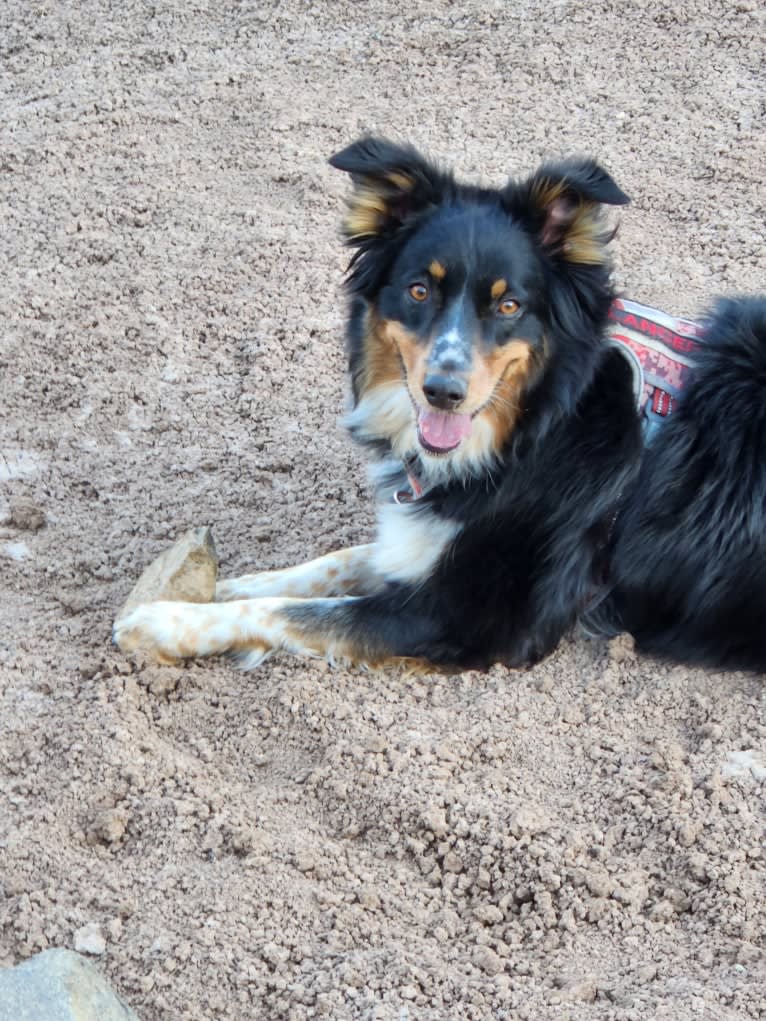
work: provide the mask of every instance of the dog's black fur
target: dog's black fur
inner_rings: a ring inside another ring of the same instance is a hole
[[[766,377],[766,298],[740,298],[720,301],[707,324],[707,341],[696,357],[695,379],[652,447],[645,451],[639,471],[621,502],[609,551],[611,592],[606,602],[593,613],[593,623],[604,632],[626,630],[633,634],[640,649],[684,662],[761,671],[766,669]]]
[[[406,284],[423,276],[431,253],[472,288],[481,280],[502,276],[522,306],[517,319],[497,325],[490,311],[477,306],[472,321],[474,354],[523,336],[535,354],[535,367],[521,388],[519,414],[492,454],[450,472],[436,464],[430,486],[409,512],[455,523],[459,530],[426,576],[406,583],[391,581],[348,626],[363,632],[363,646],[384,654],[420,657],[439,665],[483,668],[497,660],[515,666],[534,662],[549,653],[580,616],[587,615],[590,628],[610,633],[626,628],[644,649],[687,662],[757,669],[766,668],[766,459],[766,299],[723,301],[709,319],[705,348],[699,354],[693,383],[654,447],[644,451],[629,372],[623,358],[604,342],[607,312],[613,297],[605,248],[610,236],[597,221],[599,203],[622,204],[627,199],[600,166],[586,161],[544,167],[528,181],[498,191],[462,186],[410,149],[367,138],[334,157],[331,164],[352,174],[356,185],[346,232],[356,251],[350,270],[350,365],[357,408],[365,396],[366,362],[376,341],[370,315],[404,325],[416,344],[430,344],[451,299],[447,292],[427,321],[406,294]],[[401,451],[397,436],[351,415],[351,433],[380,452]],[[380,499],[405,480],[387,477]],[[423,449],[407,452],[424,460]]]
[[[379,522],[375,542],[284,571],[262,573],[220,583],[211,604],[157,603],[138,608],[116,625],[115,638],[124,649],[147,648],[162,660],[232,651],[254,666],[275,649],[377,663],[404,658],[447,669],[530,665],[548,654],[579,618],[601,633],[630,630],[641,648],[685,662],[760,670],[766,668],[766,298],[721,302],[711,316],[692,380],[673,416],[649,449],[644,447],[629,364],[605,339],[608,310],[614,298],[602,205],[621,205],[628,200],[601,166],[586,160],[545,166],[527,180],[496,189],[465,186],[409,148],[366,137],[330,161],[353,178],[345,236],[354,250],[350,272],[349,358],[354,401],[348,428],[380,461],[376,474]]]

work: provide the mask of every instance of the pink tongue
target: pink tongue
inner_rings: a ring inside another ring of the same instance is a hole
[[[420,435],[427,445],[439,451],[445,451],[455,448],[465,438],[470,434],[472,422],[470,414],[458,414],[420,409],[418,417],[418,426]]]

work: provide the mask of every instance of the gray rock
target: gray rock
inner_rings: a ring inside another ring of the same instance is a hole
[[[110,988],[97,970],[78,954],[64,949],[49,949],[12,968],[0,969],[0,1021],[138,1021],[137,1017]]]

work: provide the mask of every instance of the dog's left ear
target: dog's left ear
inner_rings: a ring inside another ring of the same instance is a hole
[[[363,245],[374,238],[390,238],[405,224],[425,209],[439,202],[447,177],[430,164],[412,147],[398,145],[382,138],[363,137],[329,159],[330,165],[351,175],[354,187],[344,225],[344,232],[350,245]]]
[[[559,256],[567,262],[585,264],[598,264],[606,261],[606,246],[614,233],[605,230],[601,213],[601,205],[626,205],[630,200],[603,168],[593,160],[573,160],[556,164],[544,165],[526,183],[523,190],[527,210],[532,216],[532,225],[543,248],[550,254]]]

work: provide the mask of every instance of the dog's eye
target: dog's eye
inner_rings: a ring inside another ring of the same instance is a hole
[[[409,286],[409,294],[416,302],[425,302],[429,296],[429,290],[427,286],[421,283],[415,283]]]
[[[498,304],[498,312],[504,316],[511,316],[516,314],[520,309],[520,303],[511,298],[505,298]]]

